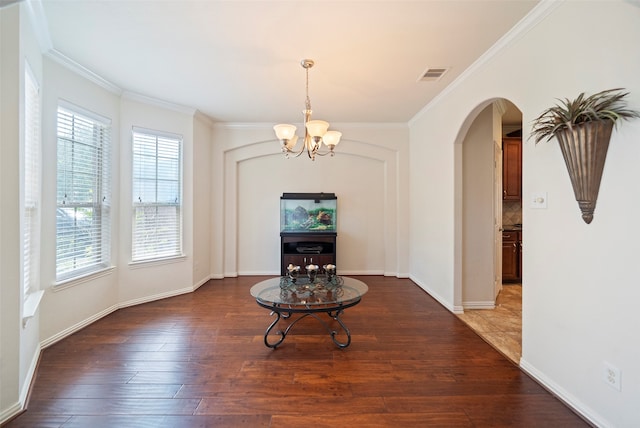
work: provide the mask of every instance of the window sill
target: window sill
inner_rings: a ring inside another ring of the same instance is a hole
[[[183,262],[186,258],[186,254],[181,254],[181,255],[163,258],[143,260],[139,261],[132,261],[128,264],[132,269],[152,266],[168,264],[173,263]]]
[[[63,280],[54,283],[52,289],[55,292],[57,292],[77,285],[94,280],[95,279],[106,276],[112,273],[115,268],[114,266],[109,266],[111,267],[104,268],[100,270],[91,272],[84,275]]]
[[[29,320],[35,316],[38,311],[39,305],[44,294],[44,290],[40,290],[35,292],[30,293],[26,296],[23,307],[23,313],[22,322],[23,328],[25,328]]]

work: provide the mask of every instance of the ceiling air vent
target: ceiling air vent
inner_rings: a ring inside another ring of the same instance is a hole
[[[419,80],[422,81],[436,81],[440,79],[448,70],[448,68],[428,68],[422,75]]]

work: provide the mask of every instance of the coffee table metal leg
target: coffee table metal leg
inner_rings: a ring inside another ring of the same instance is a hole
[[[277,316],[275,320],[270,324],[265,333],[264,342],[266,346],[274,349],[283,342],[286,336],[290,330],[297,322],[311,314],[306,313],[299,317],[289,324],[285,330],[278,330],[273,333],[280,336],[279,340],[273,343],[269,343],[268,337],[272,329],[277,325],[281,318],[283,319],[287,319],[291,317],[292,313],[284,311],[282,313],[278,311],[271,311],[270,315],[276,314]]]
[[[286,335],[286,331],[284,332],[279,330],[274,333],[280,336],[279,340],[274,343],[269,343],[268,338],[271,331],[278,323],[281,317],[280,312],[272,311],[270,315],[276,314],[277,316],[275,320],[270,324],[265,333],[264,338],[264,342],[266,346],[274,349],[284,340]]]
[[[340,326],[345,333],[347,338],[347,342],[340,342],[335,336],[339,333],[335,330],[331,330],[330,333],[333,341],[337,346],[341,348],[345,348],[349,346],[351,341],[350,331],[349,330],[340,318],[340,315],[344,312],[341,310],[339,310],[334,313],[332,312],[327,313],[331,318],[338,322]]]
[[[280,320],[281,319],[287,319],[291,317],[293,313],[287,312],[271,311],[270,315],[272,316],[276,313],[276,318],[268,327],[264,336],[264,342],[267,347],[275,349],[283,342],[287,334],[296,323],[302,319],[310,315],[319,321],[326,329],[335,344],[340,348],[345,348],[349,346],[351,342],[351,338],[349,330],[340,318],[340,315],[344,312],[341,310],[331,311],[326,312],[327,315],[338,323],[340,327],[346,336],[346,341],[342,342],[337,338],[339,331],[331,327],[326,321],[322,319],[315,313],[305,313],[303,314],[288,325],[285,330],[279,330],[272,332],[279,336],[278,340],[272,343],[269,342],[269,336]]]

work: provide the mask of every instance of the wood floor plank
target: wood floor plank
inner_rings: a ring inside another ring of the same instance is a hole
[[[323,397],[315,397],[299,396],[294,399],[284,399],[278,396],[267,396],[255,397],[244,394],[229,394],[222,397],[203,398],[197,411],[197,415],[212,414],[259,414],[263,415],[284,414],[307,414],[318,412],[318,408],[331,409],[331,415],[378,413],[385,412],[385,407],[383,399],[379,397],[353,397],[349,399],[347,405],[342,397],[327,396]]]
[[[135,397],[121,399],[85,398],[63,399],[36,399],[31,401],[29,405],[35,413],[58,415],[193,415],[200,403],[200,399],[164,399]]]
[[[37,397],[44,399],[78,399],[82,398],[109,399],[127,398],[132,399],[141,398],[160,398],[167,399],[174,398],[181,388],[183,384],[95,384],[91,385],[81,384],[75,384],[62,386],[48,383],[44,385],[37,385],[35,390]]]
[[[26,412],[6,424],[6,428],[75,427],[287,427],[291,426],[444,427],[528,427],[545,426],[581,427],[589,425],[498,352],[410,280],[378,276],[358,277],[370,286],[360,305],[347,309],[342,318],[353,334],[351,345],[345,349],[336,348],[324,326],[310,316],[295,326],[276,350],[265,347],[263,334],[273,318],[250,297],[249,287],[267,277],[241,277],[210,281],[192,293],[119,310],[43,350]]]
[[[348,427],[365,427],[369,428],[402,427],[457,428],[470,428],[475,426],[464,412],[436,412],[434,413],[419,413],[403,414],[393,413],[340,415],[338,423],[335,418],[320,413],[297,415],[277,415],[272,418],[272,426],[282,428],[312,427],[317,428],[334,428],[338,425]]]

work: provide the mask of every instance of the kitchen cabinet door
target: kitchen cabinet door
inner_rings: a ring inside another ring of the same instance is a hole
[[[512,201],[519,201],[522,197],[522,149],[521,138],[509,137],[503,138],[503,200]]]
[[[520,271],[520,242],[519,233],[514,231],[506,232],[503,232],[502,253],[502,278],[503,282],[518,282],[521,280]]]

